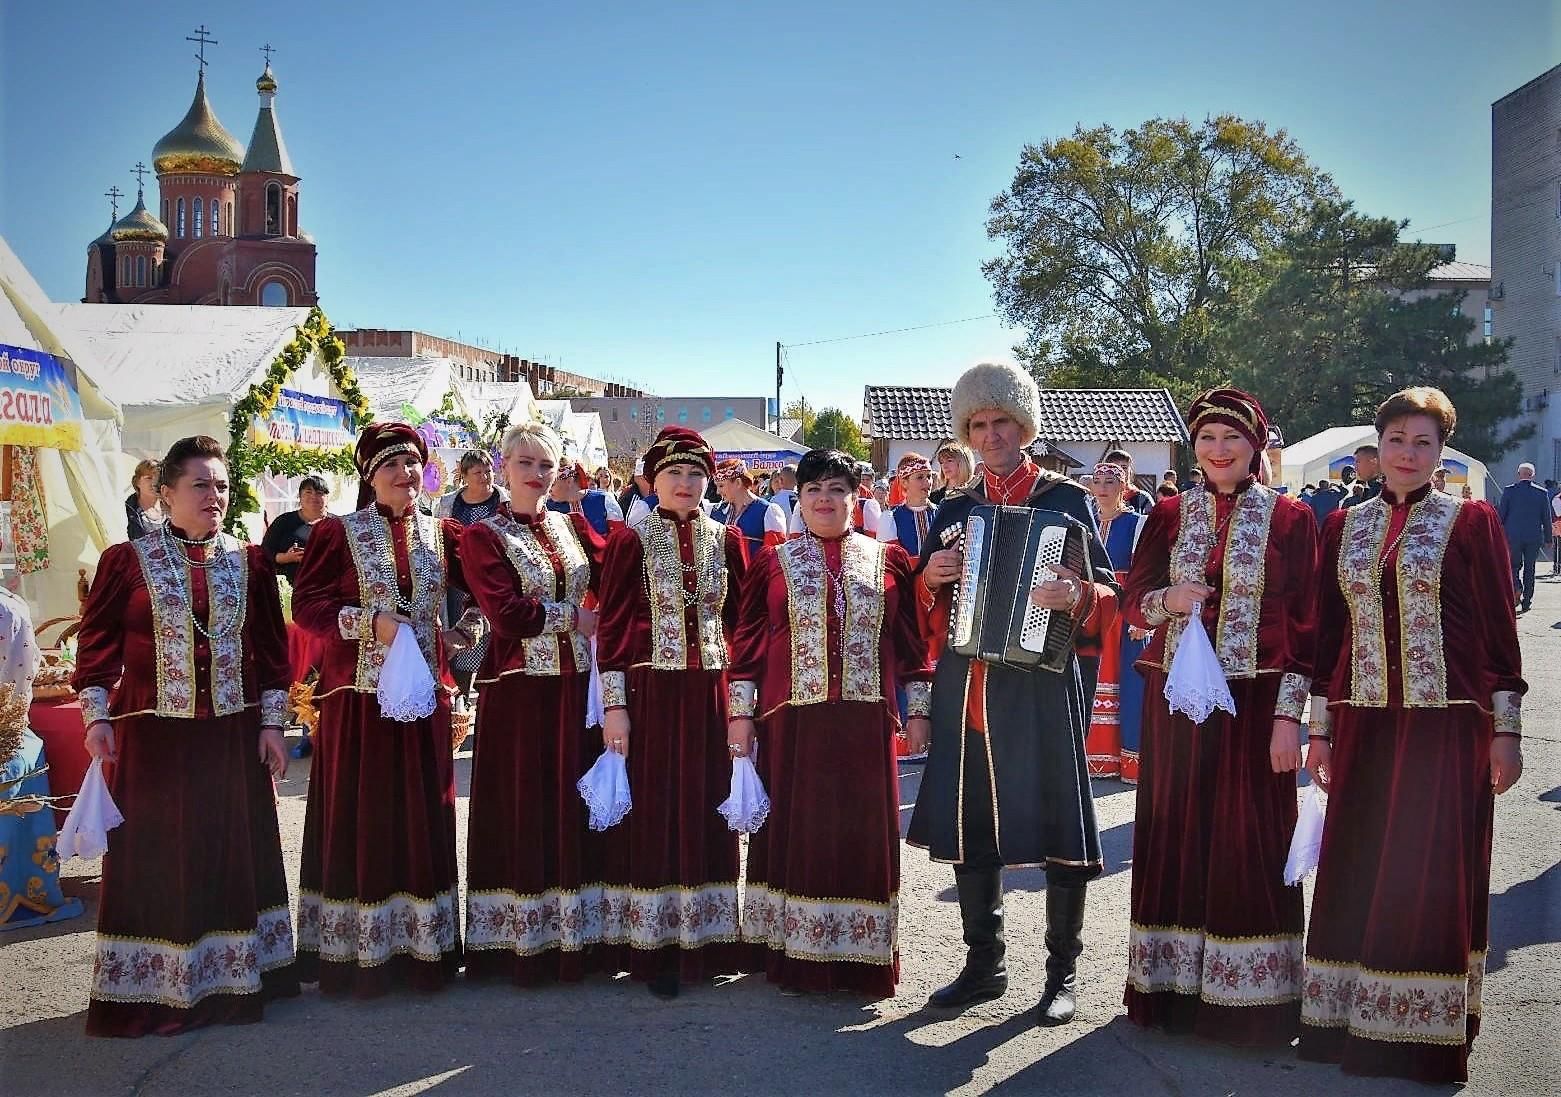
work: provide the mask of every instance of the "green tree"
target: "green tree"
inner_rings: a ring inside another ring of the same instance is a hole
[[[782,414],[783,418],[795,419],[801,422],[802,437],[806,439],[810,430],[818,415],[818,409],[809,407],[804,400],[799,400],[785,406]]]
[[[1301,218],[1314,195],[1333,193],[1333,182],[1314,168],[1283,129],[1270,133],[1264,125],[1224,114],[1195,125],[1183,119],[1154,119],[1120,133],[1106,125],[1024,148],[1014,180],[991,204],[987,235],[1003,244],[1005,253],[982,264],[1001,316],[1026,334],[1016,351],[1042,384],[1063,386],[1118,385],[1168,387],[1182,401],[1220,380],[1221,368],[1213,357],[1211,312],[1223,299],[1232,265],[1255,258]]]
[[[859,425],[850,415],[838,408],[828,407],[818,413],[804,435],[804,444],[812,448],[832,448],[842,450],[858,460],[868,460],[869,448],[863,438]]]
[[[1432,385],[1444,390],[1458,409],[1457,447],[1482,460],[1494,461],[1533,432],[1503,423],[1521,409],[1521,384],[1506,368],[1510,340],[1470,341],[1475,321],[1459,311],[1463,291],[1432,292],[1428,274],[1446,258],[1439,248],[1398,238],[1408,223],[1360,215],[1349,202],[1326,200],[1315,203],[1306,221],[1255,263],[1233,273],[1230,300],[1215,338],[1234,383],[1255,393],[1292,442],[1328,427],[1372,422],[1376,407],[1391,394],[1409,385]]]

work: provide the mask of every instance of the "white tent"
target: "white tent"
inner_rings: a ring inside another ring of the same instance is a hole
[[[102,382],[107,394],[118,402],[124,413],[123,445],[133,457],[160,457],[176,439],[202,433],[227,443],[231,408],[260,380],[309,315],[310,309],[224,306],[78,304],[53,305],[59,324],[84,339],[102,364]],[[317,350],[284,382],[284,388],[311,396],[343,398]],[[297,505],[293,480],[267,476],[258,484],[265,518]],[[337,510],[355,503],[355,480],[327,474]],[[258,538],[262,528],[256,520],[249,531]]]
[[[120,411],[102,389],[103,368],[86,342],[53,320],[52,303],[4,239],[0,242],[0,342],[46,353],[75,364],[78,391],[84,417],[83,448],[77,451],[37,449],[37,469],[45,501],[45,517],[49,541],[49,566],[21,578],[21,591],[37,621],[76,614],[78,604],[76,588],[78,568],[93,574],[98,557],[109,544],[125,538],[126,524],[123,500],[129,493],[132,464],[120,451]]]
[[[447,393],[454,392],[453,405],[454,414],[459,417],[472,417],[459,376],[459,364],[447,357],[407,357],[349,356],[345,360],[372,405],[376,420],[401,420],[408,405],[421,417],[432,416],[442,405]]]
[[[568,400],[541,400],[535,404],[542,420],[552,426],[565,441],[570,456],[579,461],[591,472],[608,464],[608,453],[604,430],[597,412],[578,412],[573,410]]]
[[[463,381],[461,387],[473,418],[479,427],[485,427],[489,415],[506,414],[512,426],[541,419],[531,387],[527,382],[481,382]]]
[[[1339,480],[1343,467],[1354,463],[1354,449],[1364,443],[1376,443],[1377,436],[1373,425],[1330,428],[1286,447],[1282,452],[1282,466],[1279,481],[1288,486],[1290,494],[1295,495],[1303,485],[1326,479]],[[1487,498],[1488,472],[1483,463],[1449,446],[1443,449],[1442,464],[1447,467],[1449,491],[1457,495],[1466,482],[1471,488],[1474,499]]]
[[[808,447],[799,442],[783,438],[737,418],[729,418],[700,432],[716,452],[718,460],[741,458],[754,470],[772,469],[794,461],[808,451]]]

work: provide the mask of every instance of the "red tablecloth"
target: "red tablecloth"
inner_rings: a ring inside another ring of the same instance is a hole
[[[50,791],[53,796],[73,795],[79,791],[82,780],[90,764],[90,757],[84,748],[84,729],[79,701],[36,701],[29,708],[29,723],[32,730],[44,742]],[[62,826],[68,810],[68,804],[63,808],[55,808],[56,826]]]

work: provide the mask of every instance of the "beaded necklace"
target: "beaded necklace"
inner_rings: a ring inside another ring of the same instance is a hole
[[[192,566],[205,569],[219,568],[236,587],[235,565],[229,552],[223,551],[219,532],[204,539],[191,539],[182,537],[172,532],[171,523],[164,523],[157,534],[164,539],[167,550],[183,562],[183,583],[178,585],[177,592],[197,631],[211,643],[233,632],[242,611],[242,606],[236,606],[230,618],[219,626],[208,628],[194,611]],[[187,546],[206,550],[201,560],[192,559],[183,549]],[[211,612],[211,584],[208,580],[208,618]]]
[[[713,569],[709,564],[711,557],[711,537],[705,527],[705,523],[695,518],[692,530],[694,564],[684,563],[672,532],[673,522],[659,515],[649,517],[649,552],[645,560],[644,577],[647,600],[654,604],[651,582],[652,568],[660,564],[675,562],[679,570],[680,580],[679,587],[685,609],[698,605],[708,594],[714,581]],[[690,593],[687,581],[689,574],[695,577],[695,589]]]
[[[829,568],[821,539],[810,532],[806,535],[807,546],[806,553],[809,561],[816,564],[829,580],[833,580],[831,593],[833,606],[837,617],[843,622],[846,618],[846,594],[843,576],[844,566],[844,540],[839,542],[842,546],[840,567],[836,569]]]
[[[412,536],[412,528],[416,523],[416,512],[411,512],[402,520],[412,588],[411,596],[402,596],[399,581],[390,585],[390,593],[396,610],[410,618],[421,612],[430,612],[434,603],[432,592],[440,583],[442,575],[437,558],[431,558],[432,554],[416,554],[413,550],[417,543]],[[394,574],[394,551],[390,542],[391,522],[381,515],[381,521],[373,525],[375,550],[382,558],[388,556],[392,563],[390,573]]]

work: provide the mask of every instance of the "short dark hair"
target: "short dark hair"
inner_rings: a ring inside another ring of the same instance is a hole
[[[323,495],[328,495],[329,491],[326,483],[321,476],[310,474],[303,477],[298,488],[300,498],[305,490],[311,490]]]
[[[1132,458],[1130,454],[1119,448],[1114,448],[1107,451],[1102,458],[1102,463],[1108,463],[1115,464],[1119,462],[1130,466],[1132,463]]]
[[[486,450],[472,449],[463,454],[459,463],[459,470],[463,474],[475,467],[483,466],[492,469],[492,457]]]
[[[182,438],[176,441],[159,464],[157,487],[173,487],[184,474],[184,464],[190,460],[200,458],[212,458],[226,462],[225,450],[215,438],[203,435]]]
[[[1178,496],[1179,492],[1175,484],[1163,481],[1158,485],[1157,494],[1164,498],[1168,498]]]
[[[846,480],[854,492],[861,483],[856,460],[842,451],[830,449],[813,449],[803,456],[797,466],[798,489],[809,483],[837,478]]]
[[[1366,455],[1372,457],[1378,457],[1378,448],[1375,444],[1369,443],[1363,443],[1355,448],[1353,452],[1355,456]]]
[[[1423,415],[1432,419],[1436,426],[1440,442],[1444,444],[1453,434],[1456,424],[1456,410],[1447,396],[1439,389],[1427,386],[1417,386],[1402,390],[1390,397],[1379,406],[1374,423],[1379,438],[1392,423],[1411,416]]]

